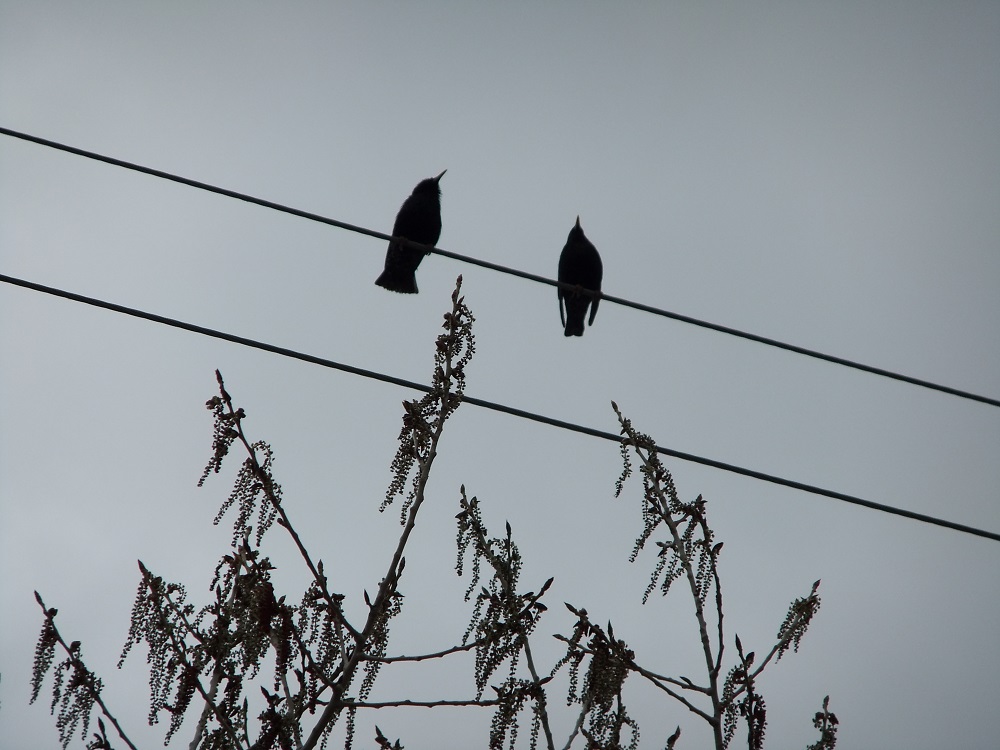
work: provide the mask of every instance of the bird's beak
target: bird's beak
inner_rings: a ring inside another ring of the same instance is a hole
[[[436,183],[437,182],[441,181],[440,180],[447,171],[447,169],[443,171],[435,178]]]
[[[580,228],[580,218],[578,214],[576,221],[576,228]]]

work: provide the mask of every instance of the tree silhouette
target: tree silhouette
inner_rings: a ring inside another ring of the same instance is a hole
[[[348,749],[356,744],[355,725],[359,711],[408,707],[451,707],[494,712],[487,743],[491,749],[514,748],[525,725],[529,747],[608,749],[639,747],[639,726],[627,710],[622,688],[631,676],[708,724],[716,748],[727,748],[742,720],[751,750],[763,747],[767,715],[756,681],[764,668],[798,646],[820,604],[817,581],[808,595],[793,602],[767,654],[760,660],[735,637],[736,660],[723,675],[726,642],[719,563],[722,548],[708,522],[706,500],[682,501],[649,436],[639,433],[613,403],[621,427],[623,470],[616,487],[618,495],[636,467],[642,478],[641,529],[630,558],[634,561],[648,545],[657,551],[644,601],[657,591],[665,597],[679,581],[692,598],[706,673],[701,681],[666,675],[617,636],[611,623],[599,626],[582,606],[565,605],[575,619],[567,635],[556,635],[566,650],[551,666],[540,665],[532,649],[553,578],[528,591],[520,582],[524,563],[508,521],[503,536],[491,536],[480,501],[461,487],[458,500],[456,572],[471,578],[464,595],[473,612],[461,642],[443,650],[412,656],[388,655],[390,628],[402,609],[406,548],[421,508],[445,424],[462,402],[468,366],[475,352],[474,319],[461,294],[460,276],[434,350],[432,386],[421,399],[406,401],[390,483],[380,511],[399,499],[402,532],[372,595],[364,592],[365,617],[350,619],[345,613],[345,597],[301,540],[273,471],[273,450],[265,441],[249,439],[244,429],[246,413],[235,404],[217,370],[219,393],[206,403],[214,418],[212,455],[198,484],[219,471],[234,447],[246,454],[233,487],[214,520],[234,513],[231,547],[214,567],[210,603],[190,603],[185,585],[169,582],[139,562],[140,580],[119,668],[134,647],[145,644],[150,672],[150,725],[168,717],[166,744],[191,720],[189,747],[205,750],[309,750],[326,745],[339,724]],[[55,625],[56,611],[35,594],[44,616],[34,662],[30,702],[37,700],[47,675],[52,677],[52,711],[63,748],[78,734],[90,750],[111,750],[113,741],[137,748],[102,697],[103,683],[85,664],[80,642],[67,643]],[[475,655],[474,687],[468,699],[370,701],[371,690],[382,673],[406,662],[442,661],[471,651]],[[266,535],[277,527],[290,536],[309,575],[309,584],[295,602],[275,589],[272,560],[265,554]],[[813,723],[822,735],[812,750],[834,748],[838,721],[825,700]],[[566,699],[576,717],[554,716],[550,698],[560,671],[568,683]],[[376,725],[374,741],[378,748],[403,750],[401,739],[389,740]],[[680,726],[656,746],[679,747]],[[91,732],[91,717],[97,712],[97,732]],[[57,649],[64,657],[53,666]]]

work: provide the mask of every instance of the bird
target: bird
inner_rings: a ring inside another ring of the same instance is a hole
[[[425,179],[418,183],[399,209],[391,235],[427,245],[435,245],[439,239],[441,230],[440,191],[439,182],[447,170],[443,170],[437,177]],[[375,284],[391,291],[408,294],[418,294],[415,273],[422,259],[428,253],[390,241],[385,258],[384,269]]]
[[[586,238],[578,216],[574,227],[570,230],[567,241],[560,256],[558,267],[558,282],[575,285],[577,289],[558,288],[560,314],[565,336],[582,336],[584,332],[584,320],[589,305],[590,311],[588,324],[592,325],[596,315],[600,297],[587,295],[582,290],[600,292],[603,273],[603,266],[599,253],[593,244]]]

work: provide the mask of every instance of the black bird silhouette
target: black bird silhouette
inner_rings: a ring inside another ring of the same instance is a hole
[[[560,257],[558,268],[558,281],[575,285],[581,289],[600,292],[603,273],[602,261],[596,248],[586,237],[580,225],[579,215],[575,225],[571,230]],[[582,336],[584,332],[584,318],[590,305],[589,325],[593,325],[599,302],[599,297],[592,297],[580,291],[558,287],[561,320],[565,329],[564,336]]]
[[[435,245],[440,237],[441,226],[439,181],[447,169],[436,177],[422,180],[403,203],[396,217],[392,232],[393,236],[404,237],[412,241],[428,245]],[[385,258],[384,270],[375,283],[379,286],[394,292],[414,294],[418,293],[415,272],[426,253],[390,241]]]

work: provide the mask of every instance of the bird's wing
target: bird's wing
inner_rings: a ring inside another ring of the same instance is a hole
[[[588,325],[592,325],[594,321],[597,312],[598,304],[601,298],[594,296],[591,300],[592,304],[588,324]]]

